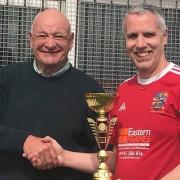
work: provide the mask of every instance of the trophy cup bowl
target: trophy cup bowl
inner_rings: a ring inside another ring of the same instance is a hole
[[[101,113],[101,111],[109,112],[113,108],[114,104],[115,94],[113,93],[87,93],[85,94],[87,105],[88,103],[89,108],[93,110],[98,113]]]
[[[106,151],[111,135],[117,119],[116,117],[111,118],[113,119],[108,119],[108,117],[106,117],[106,113],[113,109],[115,102],[115,94],[113,93],[86,93],[85,95],[86,101],[88,105],[89,108],[98,113],[99,116],[98,116],[96,120],[94,120],[91,118],[87,118],[89,124],[95,137],[98,146],[100,151],[99,152],[97,156],[99,160],[99,165],[95,172],[93,176],[93,180],[112,180],[112,174],[109,170],[107,163],[107,156],[108,158]]]

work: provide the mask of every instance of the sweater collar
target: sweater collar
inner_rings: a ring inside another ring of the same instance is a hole
[[[63,68],[62,68],[56,72],[48,76],[44,74],[39,70],[35,61],[34,59],[33,65],[35,72],[36,72],[42,76],[45,77],[56,77],[61,75],[65,72],[70,68],[70,64],[69,61],[67,61]]]

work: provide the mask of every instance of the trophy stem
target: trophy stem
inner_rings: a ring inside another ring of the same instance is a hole
[[[99,160],[99,165],[93,176],[93,180],[112,180],[113,175],[112,174],[109,170],[107,164],[107,158],[108,158],[107,154],[105,150],[100,150],[97,156]]]

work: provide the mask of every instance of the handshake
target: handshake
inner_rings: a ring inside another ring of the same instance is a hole
[[[64,164],[64,158],[65,151],[57,142],[57,141],[52,138],[48,136],[42,138],[31,135],[29,135],[25,141],[23,148],[23,157],[28,159],[32,164],[32,166],[38,169],[44,169],[42,170],[49,169],[59,166],[63,166]]]

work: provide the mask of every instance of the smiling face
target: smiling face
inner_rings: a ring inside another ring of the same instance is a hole
[[[142,14],[133,13],[135,14],[130,14],[126,17],[125,22],[125,36],[127,52],[129,57],[130,57],[137,68],[140,77],[143,78],[149,78],[156,75],[160,73],[163,68],[167,66],[167,61],[165,58],[164,47],[167,43],[167,33],[162,31],[160,28],[158,18],[157,16],[149,12]]]
[[[58,71],[61,67],[63,67],[67,60],[68,53],[71,48],[72,48],[73,38],[73,33],[71,33],[71,31],[69,23],[65,16],[61,13],[56,10],[52,9],[48,9],[37,16],[34,21],[30,35],[30,41],[31,47],[35,56],[38,68],[46,74],[47,74]]]

